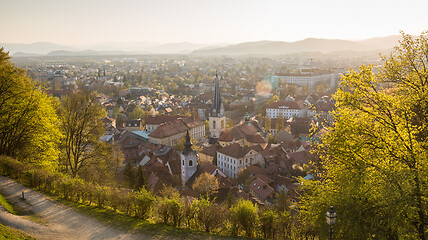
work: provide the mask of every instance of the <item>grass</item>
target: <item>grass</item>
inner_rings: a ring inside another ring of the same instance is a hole
[[[165,238],[198,239],[219,239],[230,238],[232,237],[218,236],[199,231],[175,227],[163,224],[156,223],[152,223],[148,221],[139,219],[119,212],[114,212],[113,210],[100,208],[95,206],[91,206],[61,199],[55,198],[58,201],[70,207],[83,214],[88,215],[104,223],[109,226],[123,230],[133,232],[140,232],[151,237],[163,239]]]
[[[28,235],[23,232],[0,224],[0,240],[7,239],[25,240],[36,239]]]
[[[34,214],[30,215],[23,216],[23,217],[33,222],[38,223],[44,225],[48,225],[48,221],[44,218],[38,215]]]
[[[1,205],[9,212],[15,215],[17,215],[17,213],[14,209],[12,205],[5,199],[3,195],[0,194],[0,205]]]

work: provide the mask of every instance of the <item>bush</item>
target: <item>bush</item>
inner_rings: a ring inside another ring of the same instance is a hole
[[[155,201],[155,197],[153,196],[151,192],[147,191],[145,188],[141,188],[139,191],[134,193],[134,197],[135,213],[136,216],[142,219],[147,219],[153,207]]]
[[[262,234],[264,238],[274,239],[275,235],[276,225],[278,220],[278,216],[276,212],[270,209],[266,209],[264,210],[259,212],[260,228]]]
[[[215,228],[219,228],[225,219],[225,209],[221,206],[215,203],[214,203],[207,198],[203,198],[200,200],[195,202],[196,218],[198,224],[201,230],[208,232],[212,232]]]
[[[258,221],[258,206],[254,205],[249,201],[245,200],[240,200],[237,204],[233,205],[230,209],[230,219],[232,223],[232,235],[238,235],[242,230],[245,231],[247,237],[252,237]]]

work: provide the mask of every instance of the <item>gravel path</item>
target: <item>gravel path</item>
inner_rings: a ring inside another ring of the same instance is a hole
[[[19,229],[38,239],[131,239],[147,239],[151,238],[140,233],[129,233],[109,227],[95,220],[82,215],[67,207],[51,200],[49,198],[38,192],[23,186],[15,181],[0,175],[0,193],[21,212],[27,213],[28,215],[35,214],[43,219],[42,223],[37,223],[29,220],[22,216],[18,216],[11,214],[4,209],[0,209],[0,223],[4,225]],[[21,192],[25,191],[25,200],[21,200]]]

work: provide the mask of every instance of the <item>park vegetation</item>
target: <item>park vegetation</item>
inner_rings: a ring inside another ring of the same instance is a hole
[[[94,100],[93,94],[80,92],[58,100],[47,96],[23,71],[12,64],[7,53],[0,49],[0,156],[0,173],[14,178],[35,189],[72,201],[118,212],[143,220],[212,233],[231,236],[260,237],[272,239],[325,239],[329,232],[325,220],[325,213],[330,205],[334,206],[339,218],[334,228],[335,239],[427,239],[428,233],[428,32],[416,38],[405,34],[401,42],[388,57],[383,57],[383,66],[361,66],[358,71],[351,71],[342,78],[341,86],[335,94],[336,109],[333,113],[335,122],[316,145],[314,152],[319,158],[312,166],[313,180],[300,180],[300,201],[291,206],[285,193],[280,194],[276,203],[269,207],[260,207],[247,200],[229,198],[220,204],[212,196],[218,184],[208,176],[203,176],[196,186],[200,196],[192,201],[181,198],[177,190],[167,186],[157,195],[146,189],[146,179],[141,170],[126,166],[123,172],[130,188],[122,189],[114,180],[120,162],[115,146],[102,144],[99,140],[102,133],[101,120],[105,113]],[[270,122],[266,119],[263,126],[270,128]],[[246,183],[246,176],[241,176],[240,182]],[[276,101],[280,98],[275,95],[269,101]],[[143,114],[136,109],[135,117]]]

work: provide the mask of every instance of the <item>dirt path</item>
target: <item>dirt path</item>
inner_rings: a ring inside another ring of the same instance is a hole
[[[18,216],[8,213],[5,209],[0,209],[0,223],[23,231],[38,239],[130,239],[147,239],[151,238],[142,234],[129,233],[109,227],[95,220],[82,215],[63,205],[52,201],[42,194],[31,189],[27,188],[16,182],[4,176],[0,176],[0,191],[3,196],[22,212],[22,211],[40,216],[47,223],[37,223],[29,220],[22,216]],[[25,191],[25,200],[21,200],[21,192]]]

